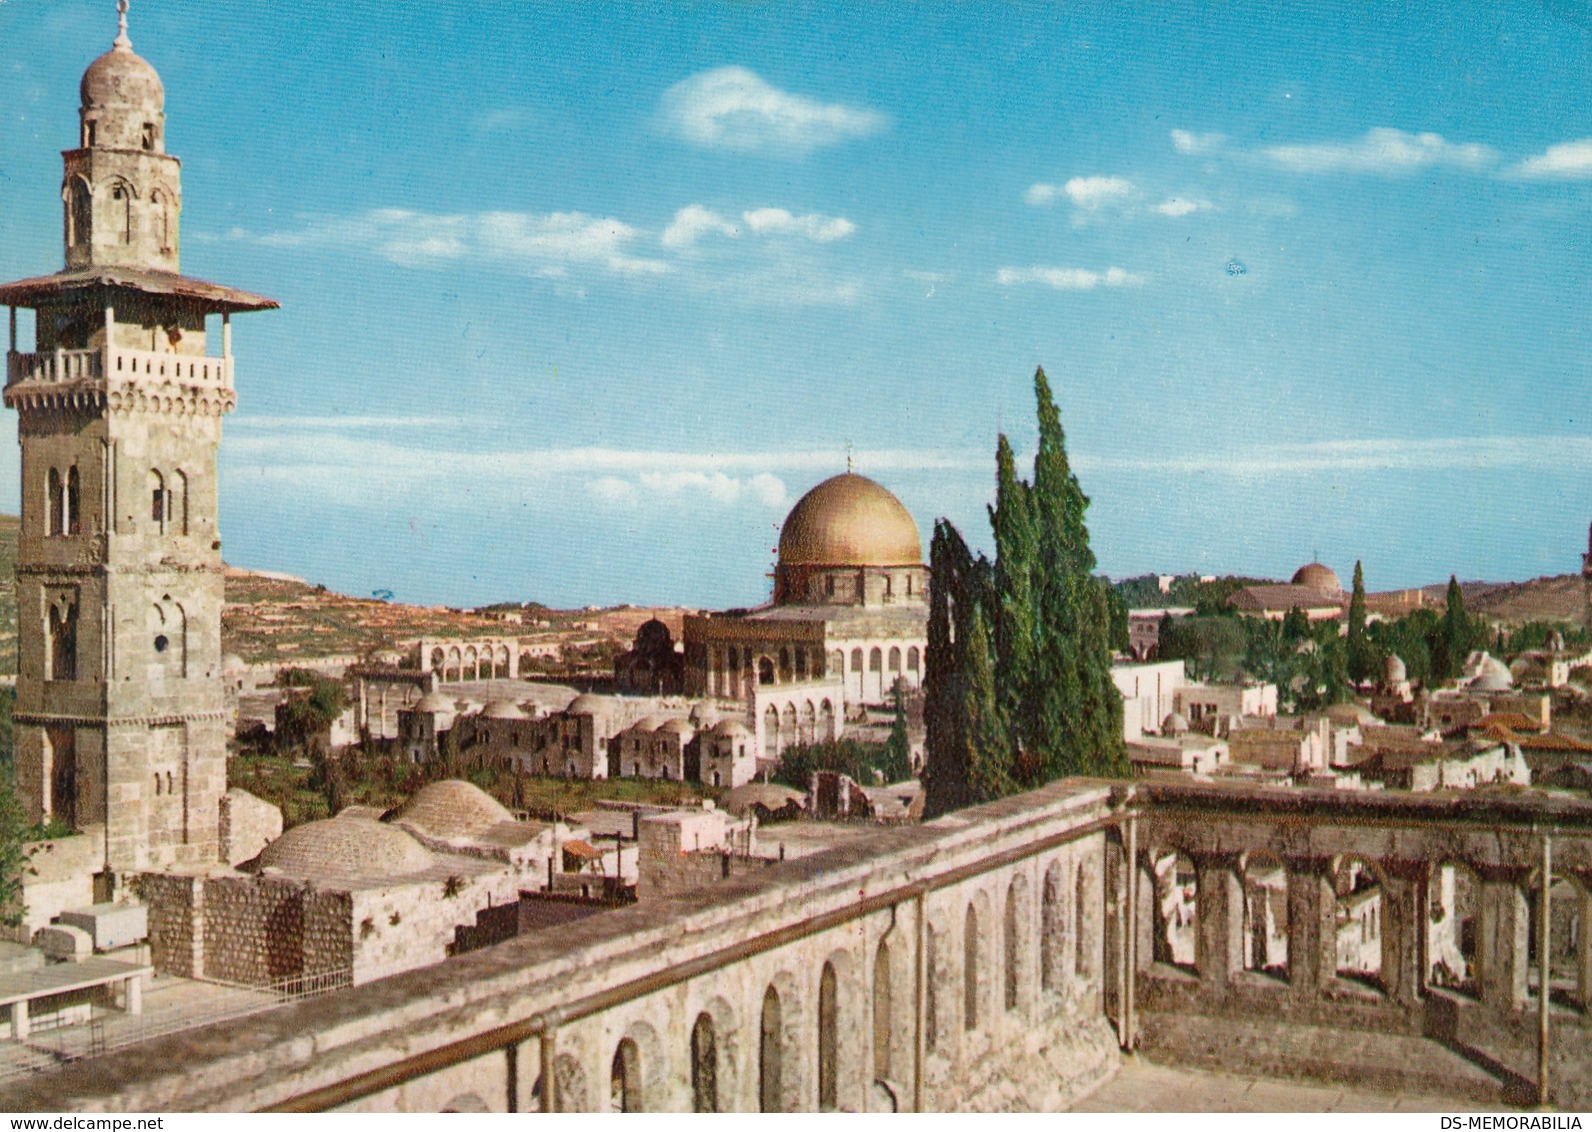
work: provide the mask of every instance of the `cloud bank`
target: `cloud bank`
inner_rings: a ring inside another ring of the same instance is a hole
[[[662,97],[659,115],[669,131],[693,145],[737,151],[782,151],[799,155],[818,148],[875,134],[887,128],[888,118],[875,110],[836,103],[823,103],[778,89],[744,66],[725,66],[696,74],[669,88]]]

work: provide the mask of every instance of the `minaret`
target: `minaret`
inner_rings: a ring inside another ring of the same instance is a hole
[[[164,89],[154,68],[131,50],[124,0],[118,0],[119,28],[111,50],[90,63],[81,80],[80,145],[63,153],[64,271],[0,286],[0,301],[11,308],[5,404],[18,411],[22,500],[17,572],[19,651],[15,729],[17,783],[31,821],[47,817],[103,837],[108,868],[116,872],[217,860],[219,802],[226,789],[226,722],[219,641],[223,583],[217,524],[216,455],[223,415],[234,407],[230,314],[276,307],[273,300],[179,275],[180,162],[165,152]],[[18,352],[18,307],[36,311],[33,351]],[[220,316],[220,350],[210,352],[209,316]]]
[[[1592,634],[1592,526],[1589,526],[1588,545],[1588,551],[1582,555],[1583,562],[1582,571],[1584,595],[1583,627]]]

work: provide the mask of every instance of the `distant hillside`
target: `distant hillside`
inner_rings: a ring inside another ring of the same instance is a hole
[[[1541,621],[1566,621],[1579,623],[1583,616],[1585,601],[1583,582],[1579,575],[1542,576],[1529,581],[1516,583],[1467,583],[1462,585],[1468,610],[1510,622]]]

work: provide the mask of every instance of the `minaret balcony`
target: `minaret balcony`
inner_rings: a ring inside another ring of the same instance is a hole
[[[180,386],[232,391],[232,358],[113,348],[86,350],[60,350],[31,353],[10,352],[7,356],[7,401],[12,390],[18,386],[47,387],[82,383],[104,389],[107,385],[172,383]]]

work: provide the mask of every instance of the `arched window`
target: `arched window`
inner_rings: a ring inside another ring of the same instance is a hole
[[[892,994],[890,957],[887,943],[881,939],[875,958],[873,984],[873,1055],[875,1080],[889,1080],[891,1072]]]
[[[152,216],[159,249],[164,252],[171,251],[170,224],[170,207],[165,194],[158,189],[151,193],[151,204]]]
[[[811,744],[817,741],[816,726],[816,711],[812,701],[806,701],[803,706],[801,717],[801,742]]]
[[[611,1106],[614,1111],[625,1112],[642,1112],[640,1053],[635,1041],[627,1037],[619,1043],[611,1064]]]
[[[65,532],[65,499],[62,487],[62,478],[58,470],[52,467],[47,473],[47,505],[48,517],[47,528],[49,536],[58,536]]]
[[[1352,858],[1342,861],[1334,871],[1334,887],[1336,895],[1337,953],[1336,973],[1338,977],[1378,988],[1382,987],[1383,943],[1381,927],[1382,889],[1380,876],[1366,861]]]
[[[908,649],[907,656],[907,670],[914,673],[919,671],[920,665],[920,653],[918,647],[913,646]]]
[[[883,653],[879,647],[875,647],[871,649],[869,656],[869,668],[871,672],[882,672]]]
[[[65,499],[66,525],[66,533],[72,535],[81,534],[80,495],[80,482],[78,467],[74,465],[68,469]]]
[[[838,1106],[838,1023],[837,978],[833,964],[826,962],[823,967],[820,980],[818,1014],[818,1054],[819,1110],[834,1111]]]
[[[794,704],[786,704],[781,715],[781,732],[784,742],[789,745],[799,742],[796,710]]]
[[[67,242],[69,247],[85,246],[91,241],[93,209],[92,194],[87,184],[79,178],[74,177],[69,186],[67,196]]]
[[[130,244],[132,239],[133,219],[132,206],[133,194],[130,188],[121,182],[112,187],[113,210],[111,215],[116,226],[116,233],[119,243]]]
[[[698,1017],[691,1032],[691,1078],[694,1112],[718,1112],[717,1063],[717,1040],[713,1021],[709,1013],[703,1012]]]
[[[977,1027],[979,1019],[978,918],[974,904],[968,903],[964,919],[964,952],[963,979],[964,1001],[963,1005],[964,1029],[971,1031]]]
[[[840,650],[834,650],[829,654],[827,675],[838,678],[844,675],[844,653]]]
[[[888,671],[895,673],[901,671],[901,650],[897,647],[892,647],[889,652],[888,659]]]
[[[164,534],[170,513],[170,504],[165,488],[164,478],[158,470],[151,469],[149,476],[151,507],[151,521],[156,524],[158,532]]]
[[[68,596],[62,595],[51,599],[48,609],[47,637],[48,643],[47,671],[49,680],[76,680],[77,611],[75,602]]]
[[[758,676],[759,684],[765,686],[775,684],[775,671],[774,664],[771,658],[765,656],[758,659]]]
[[[860,673],[864,668],[864,655],[861,648],[853,648],[851,655],[851,671]]]
[[[759,1077],[759,1103],[761,1112],[783,1112],[783,1011],[778,991],[770,984],[763,998],[760,1021]]]
[[[1286,979],[1288,968],[1288,902],[1286,869],[1280,860],[1268,854],[1252,854],[1245,860],[1242,871],[1243,905],[1243,968]]]
[[[1044,989],[1058,992],[1062,986],[1065,926],[1063,865],[1058,860],[1047,870],[1043,887],[1041,913],[1041,982]]]
[[[779,714],[777,708],[770,703],[764,714],[764,757],[771,759],[777,757],[780,749],[780,741]]]

